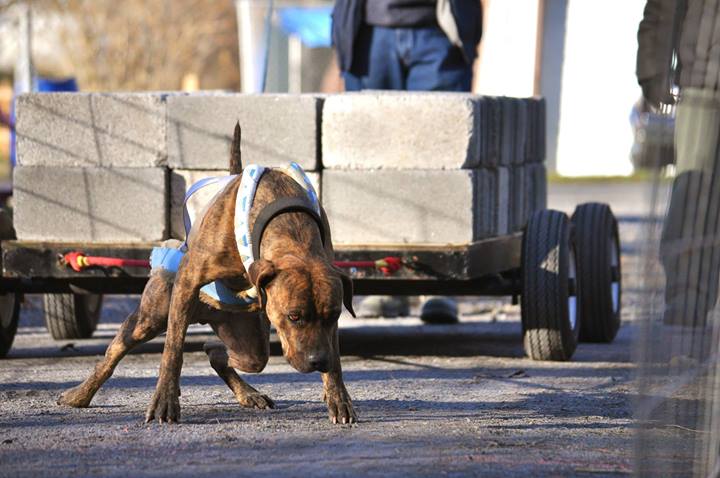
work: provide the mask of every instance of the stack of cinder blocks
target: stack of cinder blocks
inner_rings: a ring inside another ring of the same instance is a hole
[[[20,97],[17,107],[18,166],[14,169],[14,225],[19,239],[39,241],[117,242],[154,241],[164,239],[167,233],[167,196],[168,188],[166,124],[167,94],[76,94],[33,94]]]
[[[18,166],[15,171],[15,227],[20,240],[99,242],[147,242],[184,237],[181,211],[186,190],[198,179],[227,174],[229,148],[235,122],[242,124],[242,163],[275,166],[293,160],[300,164],[314,181],[330,218],[334,242],[341,244],[461,244],[520,230],[530,213],[545,206],[544,131],[544,103],[537,99],[490,98],[456,93],[398,93],[368,92],[335,95],[145,94],[37,94],[21,96],[18,106]],[[191,212],[217,191],[210,187],[188,201]]]
[[[332,224],[334,241],[340,243],[371,244],[462,244],[521,230],[532,211],[545,208],[544,129],[544,102],[537,99],[495,98],[457,93],[409,93],[366,92],[328,97],[324,103],[322,129],[323,159],[323,201]]]
[[[294,160],[306,169],[319,188],[321,98],[310,95],[168,94],[81,94],[59,93],[24,95],[19,99],[17,128],[19,165],[14,172],[15,226],[19,239],[42,241],[145,242],[184,237],[182,208],[186,190],[195,182],[206,177],[227,174],[230,144],[235,123],[241,123],[243,162],[272,166]],[[188,205],[191,213],[218,190],[209,186],[193,196]]]
[[[258,164],[264,166],[278,166],[294,160],[304,169],[320,191],[320,158],[321,152],[319,136],[323,99],[312,95],[258,95],[218,94],[213,95],[186,95],[169,98],[167,103],[168,133],[168,165],[171,170],[170,193],[171,237],[183,239],[185,234],[182,219],[182,207],[186,191],[193,183],[206,177],[228,174],[229,152],[235,123],[239,121],[242,131],[242,164]],[[188,208],[191,213],[204,205],[217,190],[209,186],[190,199]]]

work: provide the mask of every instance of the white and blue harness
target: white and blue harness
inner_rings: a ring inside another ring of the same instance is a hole
[[[266,205],[257,216],[252,232],[249,226],[250,213],[258,183],[268,168],[252,164],[244,168],[236,199],[234,225],[237,248],[246,271],[249,271],[252,264],[259,255],[260,242],[264,231],[270,221],[280,214],[290,212],[305,212],[316,221],[321,232],[321,236],[325,242],[325,227],[321,217],[321,210],[317,194],[311,182],[301,167],[294,161],[278,170],[288,175],[300,185],[306,193],[306,197],[281,197]],[[152,269],[162,268],[170,272],[176,272],[188,248],[187,242],[192,226],[192,221],[187,206],[188,200],[197,192],[206,186],[215,185],[220,189],[215,197],[221,193],[224,189],[238,175],[230,175],[205,178],[193,184],[186,193],[183,205],[183,219],[186,235],[186,240],[179,249],[167,247],[153,247],[149,261]],[[257,304],[257,290],[253,287],[239,293],[230,289],[219,280],[204,285],[201,289],[201,293],[223,304],[250,309]]]

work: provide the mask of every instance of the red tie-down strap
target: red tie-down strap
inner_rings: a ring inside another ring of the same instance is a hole
[[[402,266],[402,260],[397,257],[384,257],[386,258],[374,261],[335,261],[334,265],[341,268],[375,268],[381,271],[384,275],[389,276],[399,270]]]
[[[93,256],[87,256],[81,252],[75,251],[67,253],[63,257],[62,262],[76,271],[79,272],[88,267],[94,266],[107,267],[131,267],[150,268],[150,260],[130,259]]]
[[[129,267],[150,268],[150,260],[116,258],[95,256],[88,256],[78,250],[64,254],[62,262],[77,272],[79,272],[88,267],[94,266],[105,267]],[[398,271],[403,265],[402,260],[398,257],[387,257],[374,261],[335,261],[334,265],[341,268],[374,268],[380,270],[384,275],[389,276]]]

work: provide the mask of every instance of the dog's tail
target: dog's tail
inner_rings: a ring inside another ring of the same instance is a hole
[[[229,172],[231,175],[236,174],[242,174],[241,149],[241,128],[238,120],[235,127],[231,147],[229,165]]]

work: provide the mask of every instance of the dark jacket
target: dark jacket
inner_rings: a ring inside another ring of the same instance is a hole
[[[645,94],[646,90],[667,90],[672,83],[684,88],[690,87],[717,90],[720,85],[720,12],[716,11],[716,0],[648,0],[638,32],[637,78]],[[677,66],[674,71],[670,67],[673,53],[677,55]]]
[[[333,12],[332,33],[332,39],[338,55],[338,63],[342,71],[349,71],[352,65],[354,44],[364,20],[365,0],[336,0]],[[479,0],[437,0],[440,2],[447,3],[451,11],[452,18],[457,35],[457,39],[449,36],[453,35],[443,28],[453,43],[460,47],[467,63],[471,64],[476,58],[478,45],[482,34],[482,8]],[[443,19],[438,19],[441,26],[444,24]]]

